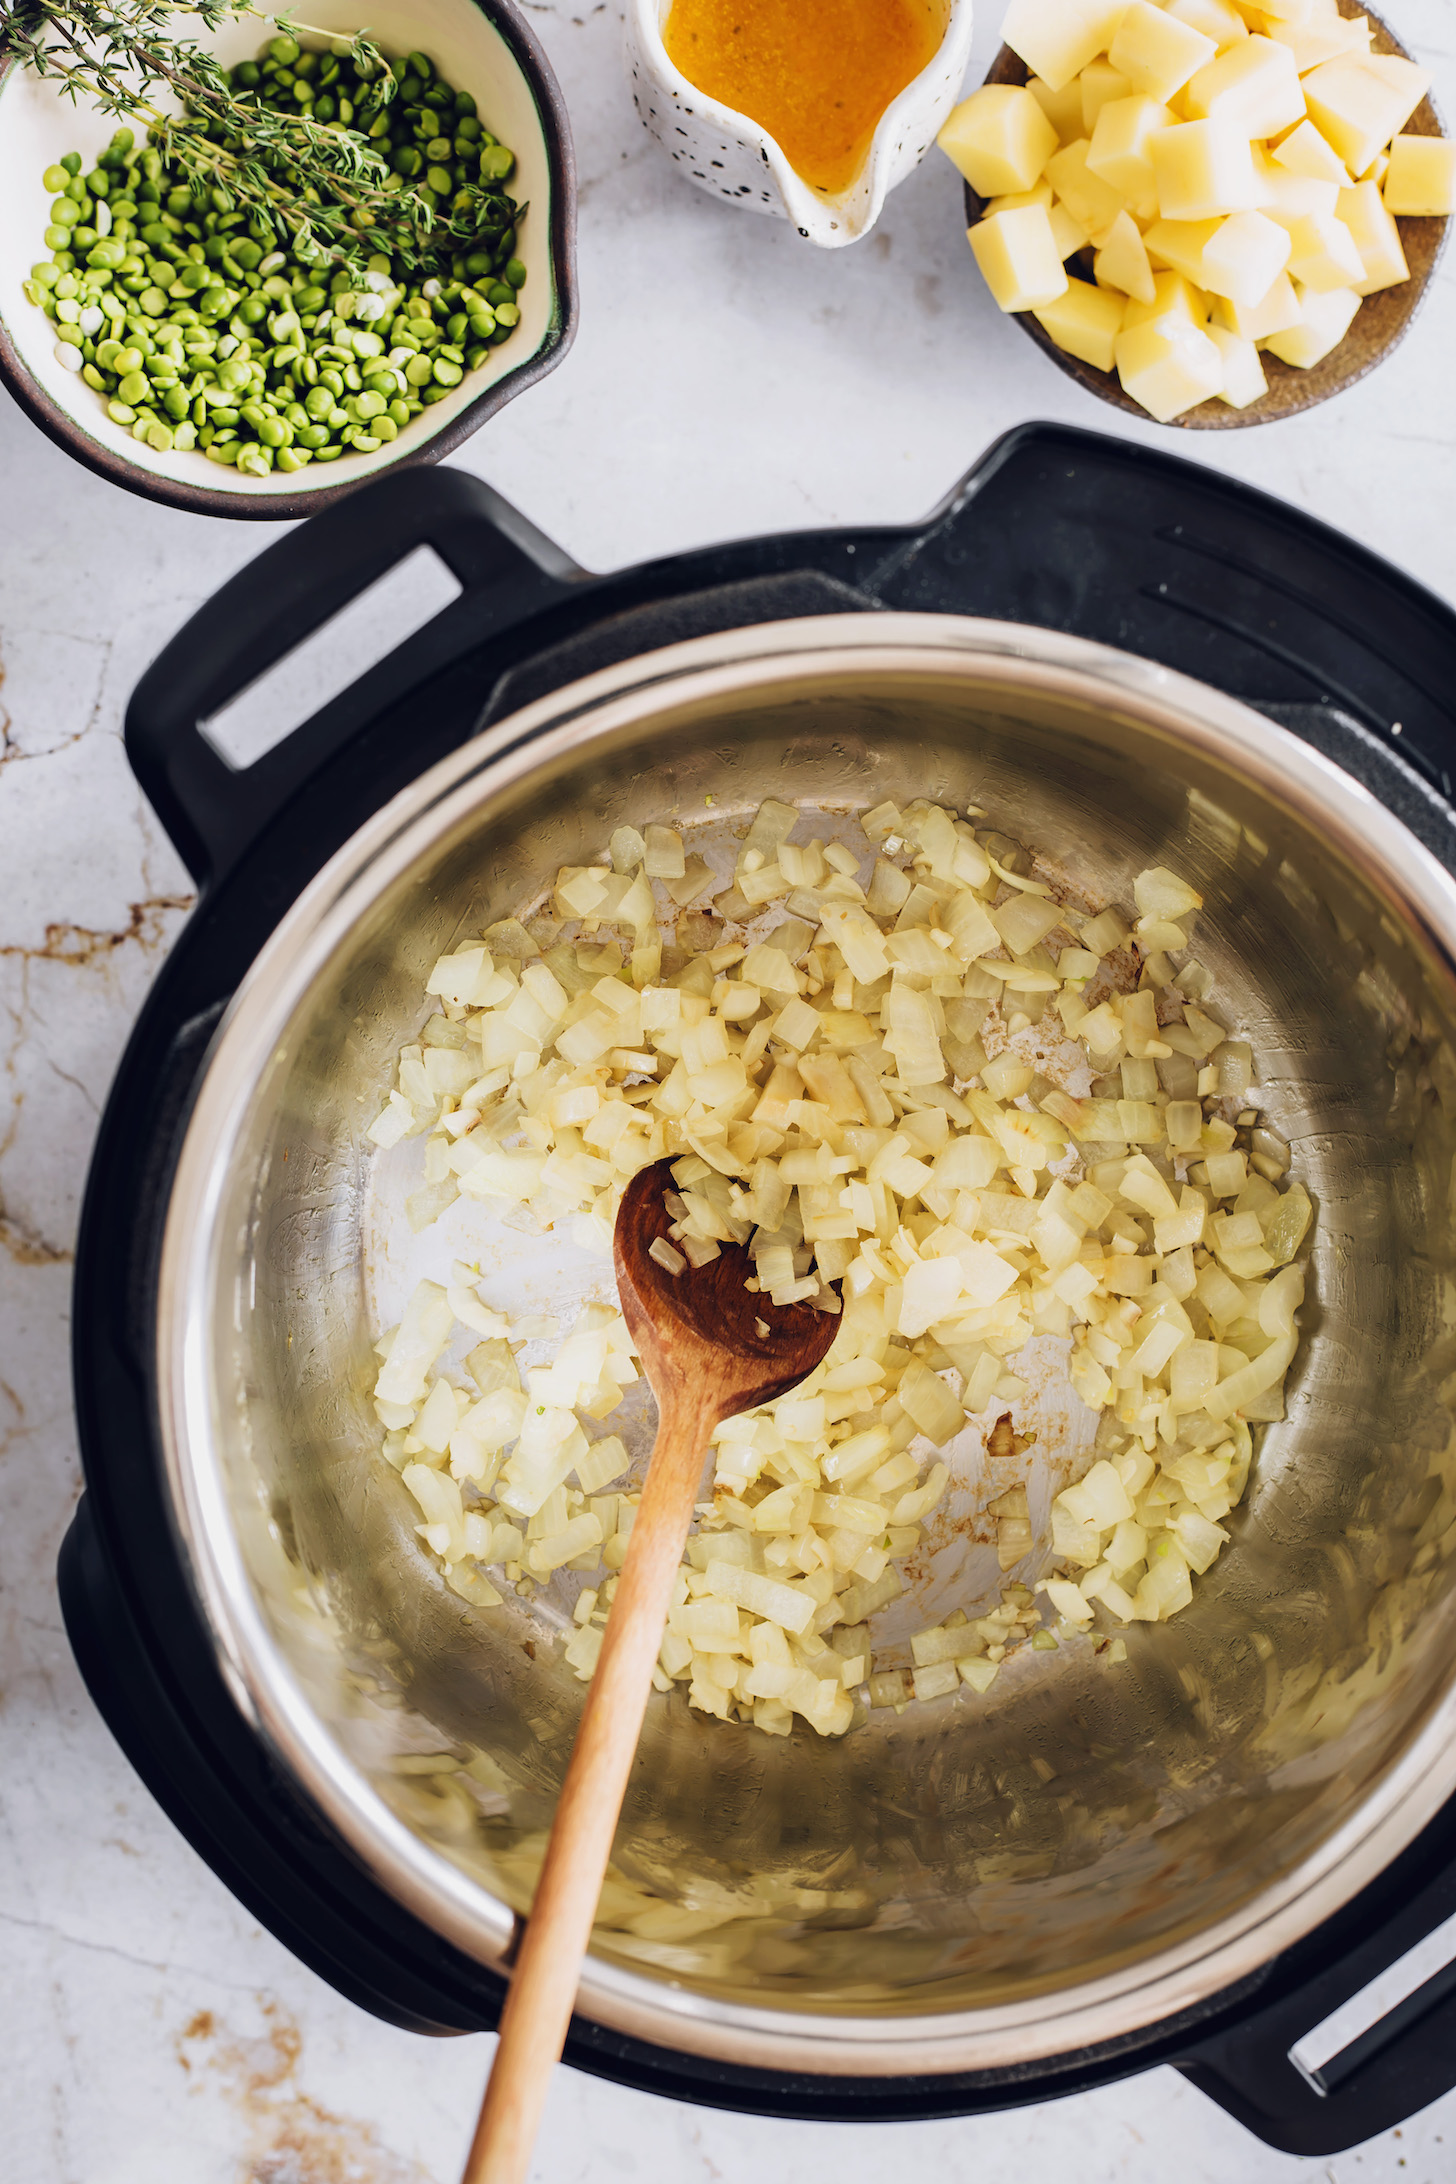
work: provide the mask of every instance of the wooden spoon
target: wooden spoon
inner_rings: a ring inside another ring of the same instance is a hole
[[[561,2053],[640,1731],[675,1579],[696,1504],[710,1435],[720,1421],[785,1393],[810,1373],[828,1352],[840,1320],[803,1302],[780,1308],[743,1286],[753,1267],[745,1247],[726,1244],[709,1264],[674,1275],[648,1255],[653,1240],[666,1237],[671,1220],[662,1195],[671,1185],[671,1161],[641,1170],[624,1193],[615,1228],[614,1255],[620,1301],[659,1409],[658,1431],[594,1676],[591,1682],[500,2024],[499,2042],[462,2184],[524,2184],[552,2070]]]

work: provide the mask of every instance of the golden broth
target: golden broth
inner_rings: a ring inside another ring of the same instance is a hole
[[[814,188],[833,195],[849,187],[865,162],[877,124],[888,105],[929,63],[942,41],[946,19],[933,0],[674,0],[664,30],[665,49],[682,75],[708,96],[755,121],[773,136],[798,174]]]

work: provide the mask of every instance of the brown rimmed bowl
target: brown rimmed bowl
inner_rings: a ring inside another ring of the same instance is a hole
[[[510,194],[529,208],[520,224],[517,251],[527,266],[519,326],[481,365],[374,454],[347,454],[330,464],[253,479],[209,461],[201,451],[158,453],[109,418],[104,398],[56,359],[57,328],[22,292],[32,265],[50,256],[42,240],[50,201],[41,176],[70,149],[90,164],[108,143],[117,123],[83,100],[74,105],[11,60],[0,63],[0,379],[34,423],[87,467],[132,492],[191,512],[277,521],[315,513],[388,466],[440,459],[559,362],[574,336],[578,311],[575,270],[576,179],[565,103],[543,50],[512,0],[373,0],[320,0],[307,11],[311,30],[346,35],[366,26],[387,54],[424,50],[448,82],[474,96],[487,127],[517,153]],[[210,44],[227,66],[254,56],[265,43],[266,23],[247,16],[225,23]]]
[[[1422,306],[1446,242],[1446,218],[1406,218],[1397,221],[1411,275],[1408,281],[1367,298],[1343,341],[1317,365],[1302,371],[1265,351],[1262,358],[1270,390],[1256,403],[1240,411],[1219,400],[1206,401],[1169,422],[1179,427],[1203,430],[1235,429],[1293,417],[1350,388],[1374,369],[1399,345]],[[1124,392],[1115,373],[1107,373],[1059,348],[1030,312],[1015,314],[1021,327],[1058,368],[1100,399],[1147,422],[1150,414]],[[1354,0],[1339,0],[1343,16],[1367,15],[1373,29],[1373,51],[1411,59],[1411,55],[1377,15]],[[986,79],[987,83],[1024,85],[1031,72],[1021,58],[1003,45]],[[1446,134],[1429,95],[1406,124],[1406,133],[1437,136]],[[984,215],[986,200],[965,185],[967,224],[972,226]],[[1077,277],[1093,280],[1091,248],[1068,261]]]

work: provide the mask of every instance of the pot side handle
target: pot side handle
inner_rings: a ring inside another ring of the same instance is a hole
[[[1302,1943],[1270,1966],[1252,2001],[1213,2017],[1176,2059],[1184,2075],[1264,2142],[1294,2156],[1329,2157],[1389,2131],[1449,2092],[1456,2081],[1456,1805],[1454,1799],[1374,1884]]]
[[[289,532],[232,578],[192,616],[147,670],[133,694],[125,720],[125,747],[132,770],[195,881],[204,892],[225,875],[307,780],[348,746],[378,713],[508,626],[560,601],[588,576],[481,481],[459,471],[420,467],[394,470]],[[435,551],[462,587],[461,595],[251,764],[235,768],[208,737],[204,724],[422,545]]]

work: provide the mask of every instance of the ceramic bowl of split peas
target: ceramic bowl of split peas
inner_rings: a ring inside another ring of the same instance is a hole
[[[57,79],[0,62],[0,379],[33,421],[72,456],[128,490],[193,512],[276,520],[317,512],[358,483],[401,461],[439,459],[561,359],[575,329],[575,183],[568,125],[558,89],[531,30],[510,0],[384,0],[368,17],[372,58],[357,47],[358,0],[319,0],[299,34],[233,15],[202,39],[245,114],[300,113],[349,138],[389,189],[425,199],[438,218],[469,202],[472,239],[408,261],[383,249],[310,247],[290,215],[261,225],[232,191],[248,142],[215,127],[213,188],[192,188],[183,162],[141,121],[122,129],[84,93],[72,102]]]
[[[1056,0],[1011,0],[1000,53],[984,85],[954,111],[937,140],[965,178],[969,245],[991,294],[1068,376],[1128,413],[1195,429],[1227,429],[1293,416],[1354,385],[1395,349],[1425,299],[1456,203],[1456,154],[1429,96],[1431,78],[1379,19],[1340,0]]]

